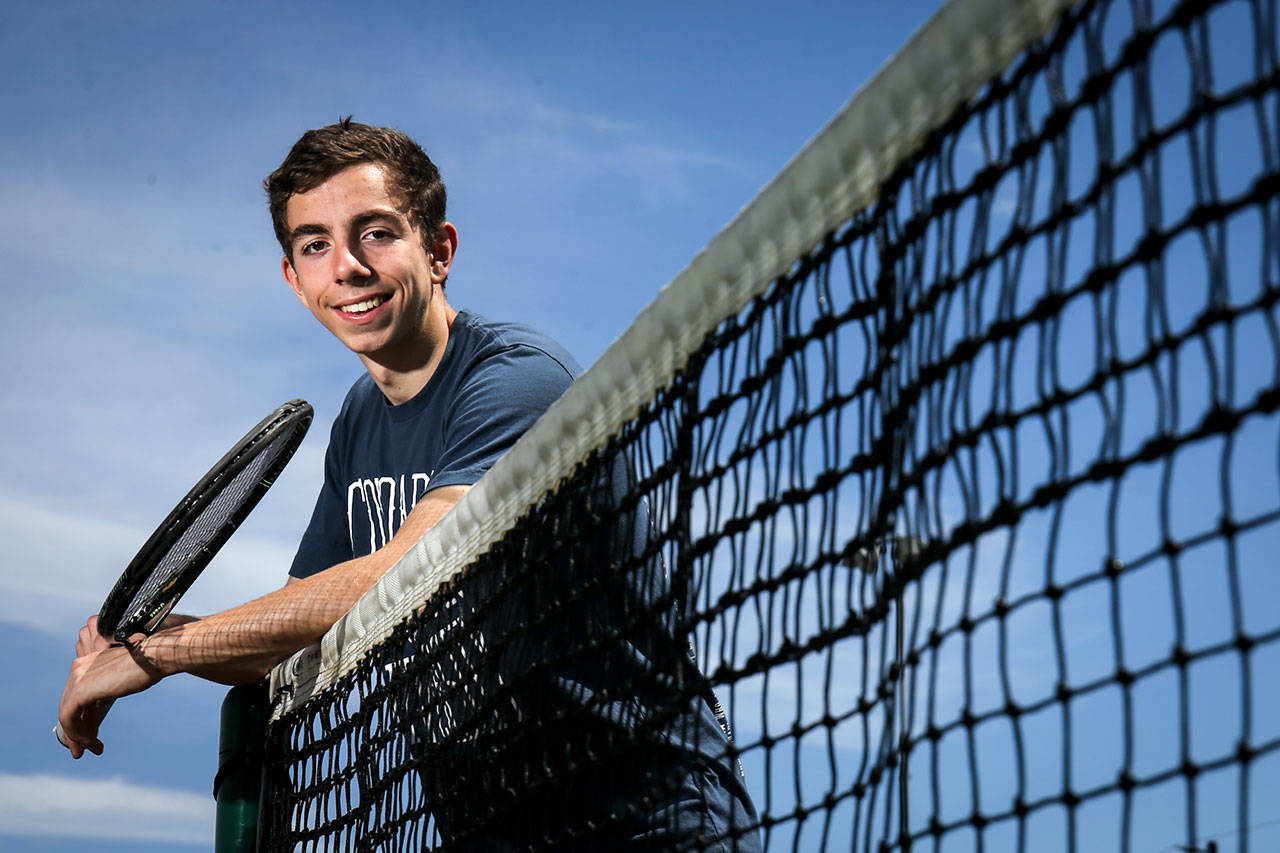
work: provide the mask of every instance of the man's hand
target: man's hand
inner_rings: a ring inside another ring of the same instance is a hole
[[[76,657],[82,657],[93,652],[101,651],[111,646],[112,642],[106,638],[102,637],[98,630],[98,614],[88,616],[85,626],[80,628],[76,647]]]
[[[87,617],[85,625],[79,629],[75,650],[77,659],[108,649],[112,646],[112,641],[102,636],[98,628],[99,617],[96,613]],[[74,741],[62,731],[63,727],[59,720],[59,730],[55,731],[61,741],[71,750],[73,757],[78,758],[82,755],[86,748],[100,755],[103,749],[101,742],[95,738],[91,743],[83,744]],[[100,722],[102,714],[95,713],[95,720]],[[92,729],[96,732],[96,721]],[[95,708],[99,707],[95,702]]]
[[[60,702],[59,722],[73,758],[79,759],[87,750],[100,755],[104,746],[97,736],[102,714],[98,703],[142,691],[159,681],[162,673],[146,661],[140,645],[114,646],[96,634],[96,618],[92,618],[81,632],[82,643],[77,644],[78,657],[74,662]]]
[[[87,734],[88,740],[76,740],[60,716],[59,723],[62,730],[59,734],[59,740],[65,740],[74,758],[78,758],[87,750],[101,755],[103,747],[96,735],[100,723],[110,702],[125,692],[105,698],[92,701],[77,713],[80,723],[75,731]],[[85,624],[79,631],[76,646],[77,661],[113,648],[122,648],[99,632],[99,616],[95,614],[88,617]],[[73,683],[85,679],[88,668],[98,663],[83,663],[79,671],[74,663],[63,698],[64,708]],[[162,623],[163,629],[198,621],[198,617],[171,613]],[[139,658],[139,665],[155,674],[154,667],[147,667]],[[128,691],[137,692],[150,684]],[[138,635],[134,640],[141,641],[143,635]],[[157,674],[151,684],[160,679]]]

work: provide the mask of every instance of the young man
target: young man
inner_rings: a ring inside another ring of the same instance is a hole
[[[227,684],[257,682],[282,658],[314,642],[429,528],[437,522],[569,385],[578,368],[562,347],[528,327],[492,322],[450,306],[443,291],[458,244],[457,229],[445,219],[445,188],[435,167],[415,142],[395,131],[346,121],[305,133],[266,184],[285,280],[320,323],[359,357],[367,371],[352,388],[333,427],[321,493],[284,588],[245,605],[202,619],[175,618],[161,631],[128,647],[111,647],[97,634],[93,618],[83,629],[58,715],[74,757],[101,751],[94,703],[142,691],[170,674],[186,672]],[[715,822],[747,820],[751,807],[732,772],[722,772],[713,792],[705,793],[699,777],[675,795],[699,802],[696,832],[708,830],[707,815]],[[701,731],[715,726],[706,708],[693,711]]]

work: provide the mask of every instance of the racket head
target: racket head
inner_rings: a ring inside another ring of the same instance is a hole
[[[152,633],[276,480],[299,446],[313,419],[312,406],[297,398],[280,407],[254,427],[213,466],[166,517],[128,565],[103,604],[99,614],[98,631],[106,638],[123,641],[136,633]]]

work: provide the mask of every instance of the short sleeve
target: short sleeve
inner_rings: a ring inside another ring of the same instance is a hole
[[[493,465],[572,383],[572,375],[560,361],[537,347],[521,344],[506,347],[485,357],[470,369],[460,384],[445,423],[444,449],[439,466],[430,479],[431,489],[449,485],[471,485],[478,481]]]

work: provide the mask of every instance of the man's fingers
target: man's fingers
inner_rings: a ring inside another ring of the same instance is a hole
[[[87,751],[100,755],[104,752],[104,745],[96,735],[105,710],[112,703],[99,701],[70,715],[68,719],[60,719],[54,730],[55,737],[70,751],[73,758],[78,759]]]
[[[91,752],[96,755],[102,755],[103,751],[103,745],[100,740],[94,739],[85,747],[75,740],[71,741],[68,747],[71,753],[72,758],[77,760],[83,756],[87,752]]]
[[[74,757],[77,750],[82,751],[89,741],[93,740],[97,734],[92,729],[92,722],[86,720],[86,715],[82,709],[74,709],[69,712],[64,708],[60,708],[55,734],[62,743],[72,750]]]
[[[77,738],[68,731],[68,727],[60,719],[54,729],[53,732],[58,741],[69,750],[73,759],[79,759],[85,751],[84,747]]]
[[[59,704],[58,723],[53,733],[69,749],[74,760],[80,758],[86,750],[101,754],[103,747],[97,736],[101,714],[97,713],[98,702],[91,700],[86,701],[73,698],[73,688],[81,682],[92,658],[81,655],[72,663],[70,675]],[[87,625],[82,632],[89,630]]]
[[[99,617],[95,614],[87,618],[85,625],[80,628],[77,639],[76,652],[78,657],[106,648],[111,645],[111,641],[102,637],[98,630]]]

